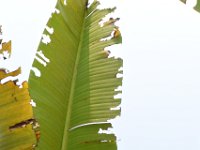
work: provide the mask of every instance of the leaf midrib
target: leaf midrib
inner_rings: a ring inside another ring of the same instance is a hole
[[[78,49],[75,62],[73,73],[71,86],[70,91],[68,106],[67,111],[65,122],[65,124],[63,138],[61,149],[62,150],[67,150],[68,146],[67,148],[68,140],[68,136],[70,124],[71,118],[72,107],[74,94],[75,84],[76,84],[77,70],[78,66],[81,53],[82,41],[81,39],[83,39],[84,31],[85,21],[86,15],[86,11],[85,9],[84,13],[82,28],[80,36],[79,41]]]

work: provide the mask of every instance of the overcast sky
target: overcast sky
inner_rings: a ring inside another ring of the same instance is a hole
[[[114,122],[115,131],[118,137],[118,144],[119,150],[200,150],[200,28],[200,15],[181,3],[177,0],[109,0],[109,5],[107,0],[101,0],[107,6],[111,5],[118,5],[117,15],[121,17],[120,25],[123,36],[123,45],[117,47],[112,53],[120,56],[124,58],[124,72],[123,93],[122,116]],[[28,77],[30,67],[44,27],[55,5],[55,0],[0,0],[0,22],[3,26],[4,32],[4,36],[7,40],[11,39],[13,43],[13,53],[11,62],[7,62],[7,66],[15,68],[22,66],[24,78]],[[194,3],[191,1],[190,6]]]

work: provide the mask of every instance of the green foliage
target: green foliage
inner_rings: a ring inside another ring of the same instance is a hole
[[[57,11],[53,13],[47,24],[48,27],[45,29],[43,38],[40,43],[36,57],[33,64],[34,71],[31,70],[29,81],[31,98],[35,101],[37,106],[34,109],[34,115],[40,124],[41,137],[37,149],[46,150],[116,150],[116,139],[115,134],[99,133],[100,130],[106,130],[113,127],[107,120],[114,118],[120,114],[120,110],[111,110],[120,104],[122,100],[114,98],[114,95],[122,92],[115,89],[122,84],[122,78],[117,78],[117,73],[123,73],[118,69],[123,66],[120,58],[109,57],[109,51],[106,51],[105,48],[114,44],[121,43],[121,35],[118,27],[114,24],[118,19],[111,18],[102,25],[99,24],[106,15],[114,11],[116,8],[108,9],[97,9],[99,2],[95,0],[88,8],[88,0],[67,0],[67,4],[62,0],[58,0],[56,7]],[[45,36],[50,38],[50,42],[45,42]],[[39,76],[36,76],[34,70],[38,72]],[[49,31],[53,28],[53,33]]]

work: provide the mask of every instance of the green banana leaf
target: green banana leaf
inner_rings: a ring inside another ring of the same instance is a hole
[[[193,8],[197,11],[200,12],[200,0],[197,0],[196,6]],[[187,0],[179,0],[186,4],[187,2]]]
[[[113,97],[122,92],[115,89],[122,84],[122,78],[117,78],[117,74],[121,73],[122,61],[120,58],[109,57],[109,51],[106,51],[105,48],[114,44],[121,43],[122,39],[118,27],[114,24],[118,19],[111,18],[103,24],[99,24],[106,15],[113,12],[116,8],[98,9],[99,4],[96,0],[88,7],[88,0],[67,0],[67,3],[63,0],[58,0],[56,7],[56,12],[54,12],[48,22],[39,46],[33,65],[33,69],[30,74],[29,80],[30,92],[32,98],[36,103],[34,110],[34,115],[39,123],[41,135],[37,148],[41,150],[113,150],[117,149],[115,134],[106,133],[105,130],[112,128],[112,125],[107,121],[121,114],[119,109],[111,109],[120,105],[121,99]]]
[[[3,84],[0,84],[0,119],[1,123],[0,124],[0,150],[30,150],[34,148],[36,143],[36,135],[35,137],[36,132],[33,129],[33,125],[35,122],[33,118],[33,114],[32,107],[30,103],[30,98],[28,90],[28,86],[27,82],[24,82],[20,88],[17,84],[16,86],[16,81],[11,81],[11,80]],[[0,81],[10,76],[14,77],[20,74],[21,71],[20,68],[16,70],[8,73],[5,69],[0,69]]]

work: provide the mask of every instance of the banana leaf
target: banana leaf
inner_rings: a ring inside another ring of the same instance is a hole
[[[112,133],[108,133],[105,131],[113,127],[108,120],[120,115],[120,109],[113,109],[120,105],[122,99],[113,97],[122,91],[116,90],[118,86],[122,86],[122,78],[116,76],[121,73],[122,59],[108,56],[110,52],[105,49],[114,44],[122,43],[122,38],[119,29],[114,23],[119,19],[109,18],[106,22],[102,23],[103,18],[107,15],[113,12],[116,8],[98,9],[100,3],[95,0],[90,6],[87,0],[58,0],[56,6],[56,10],[52,15],[48,22],[39,45],[33,65],[33,69],[30,73],[29,82],[29,86],[30,94],[36,105],[34,109],[34,115],[39,123],[41,136],[36,148],[43,150],[113,150],[117,149],[116,136]]]
[[[32,107],[30,103],[30,98],[28,90],[28,84],[27,82],[23,82],[22,86],[20,87],[16,84],[17,80],[11,81],[13,80],[10,80],[4,83],[0,83],[0,122],[1,120],[0,127],[0,149],[3,150],[29,150],[33,149],[36,145],[36,133],[34,129],[32,125],[36,123],[34,117],[33,119],[33,114]],[[8,72],[4,69],[0,69],[0,81],[8,77],[15,77],[21,73],[21,69],[20,68],[12,72]]]

